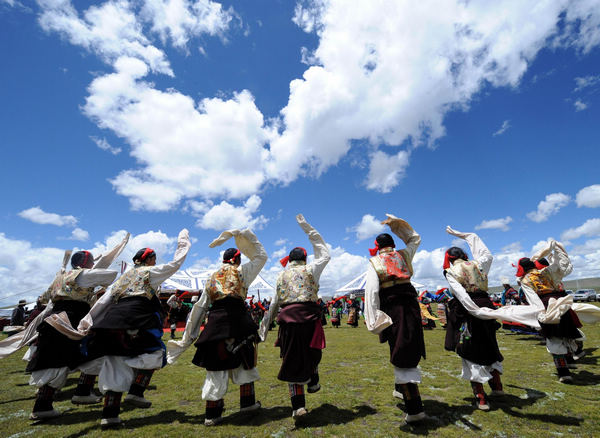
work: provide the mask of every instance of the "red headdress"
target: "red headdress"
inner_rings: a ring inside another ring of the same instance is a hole
[[[281,259],[280,258],[280,262],[283,267],[286,267],[290,260],[290,255],[289,255],[285,257]],[[300,250],[302,251],[304,255],[304,259],[308,258],[307,257],[307,252],[305,248],[300,247],[296,247],[289,253],[292,254],[292,252],[296,250]]]
[[[227,260],[223,260],[224,263],[228,263],[232,264],[235,263],[236,256],[237,258],[241,253],[239,249],[237,249],[233,256],[229,259]]]
[[[380,249],[379,244],[377,241],[377,240],[374,241],[375,247],[376,248],[369,248],[369,252],[371,256],[375,256],[379,250]]]

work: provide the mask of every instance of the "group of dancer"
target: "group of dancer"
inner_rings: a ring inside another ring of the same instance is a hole
[[[151,407],[144,394],[154,371],[174,362],[194,343],[196,350],[191,363],[207,370],[201,396],[206,403],[204,424],[211,427],[223,421],[224,399],[230,380],[239,387],[241,413],[260,410],[254,386],[260,376],[257,367],[257,344],[265,341],[274,319],[279,324],[275,345],[280,348],[281,366],[277,378],[288,384],[293,419],[307,415],[305,392],[314,393],[320,390],[319,366],[326,343],[319,299],[319,279],[330,258],[328,247],[319,233],[299,214],[295,218],[313,246],[314,257],[309,264],[307,249],[296,247],[280,262],[284,268],[277,279],[275,296],[258,325],[246,307],[247,290],[268,260],[267,252],[251,230],[228,230],[208,245],[213,248],[233,238],[237,247],[224,250],[221,266],[211,275],[200,298],[191,309],[182,339],[163,344],[163,315],[158,296],[159,285],[176,272],[183,263],[191,245],[187,230],[180,231],[175,257],[168,264],[156,265],[156,253],[150,248],[141,248],[133,258],[134,266],[113,283],[118,272],[107,269],[127,243],[129,234],[113,249],[96,260],[87,250],[71,255],[72,271],[65,271],[67,259],[43,298],[49,305],[25,331],[0,343],[0,358],[28,344],[30,384],[39,387],[31,419],[40,420],[60,415],[52,406],[55,392],[65,384],[69,372],[81,372],[72,403],[91,404],[105,400],[100,423],[105,428],[121,424],[119,416],[122,393],[127,392],[124,401],[140,408]],[[504,394],[501,379],[503,359],[496,340],[497,320],[506,320],[540,328],[553,359],[561,383],[572,381],[568,365],[581,334],[577,309],[588,322],[598,321],[598,308],[576,308],[561,286],[562,278],[573,270],[563,245],[553,240],[536,256],[519,260],[517,274],[528,304],[495,309],[488,295],[488,273],[492,263],[491,253],[476,234],[459,232],[447,227],[448,234],[465,240],[473,256],[472,261],[461,247],[447,249],[442,270],[449,284],[445,348],[456,352],[462,361],[462,378],[470,381],[478,409],[490,410],[484,383],[489,383],[492,397]],[[366,275],[364,314],[367,330],[379,336],[380,343],[388,343],[394,374],[393,396],[403,399],[408,424],[426,419],[418,384],[422,378],[418,364],[426,353],[418,295],[410,280],[414,274],[412,262],[422,238],[405,220],[387,214],[386,225],[406,246],[398,250],[393,237],[386,232],[377,236]],[[97,377],[101,397],[92,391]],[[97,300],[96,287],[107,288]],[[242,254],[249,260],[242,264]]]

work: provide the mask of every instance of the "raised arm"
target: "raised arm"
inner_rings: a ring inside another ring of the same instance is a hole
[[[309,224],[306,221],[302,214],[298,214],[295,218],[302,229],[307,235],[313,247],[314,254],[315,258],[313,262],[311,263],[314,281],[318,282],[323,270],[330,260],[330,254],[328,248],[320,233]]]
[[[383,225],[387,224],[390,228],[390,230],[402,240],[406,246],[404,251],[411,262],[421,242],[421,237],[405,220],[398,218],[391,214],[386,214],[387,219],[382,222]]]
[[[370,262],[369,264],[366,276],[364,310],[365,324],[366,322],[367,329],[373,333],[378,334],[388,327],[392,325],[392,319],[387,314],[380,310],[379,287],[379,280],[376,272]]]
[[[114,260],[123,250],[127,244],[130,237],[130,233],[126,233],[125,237],[113,248],[107,252],[101,255],[94,265],[93,269],[107,269],[111,265]]]
[[[465,233],[457,231],[448,226],[446,229],[447,233],[465,240],[469,246],[474,259],[479,265],[482,271],[487,275],[489,271],[493,260],[492,254],[476,233]]]
[[[189,237],[189,233],[187,229],[180,230],[178,237],[177,248],[173,260],[168,263],[154,266],[149,270],[150,278],[150,283],[152,287],[156,288],[167,279],[177,272],[184,262],[191,245]]]
[[[240,232],[235,237],[236,247],[251,260],[241,266],[242,272],[242,277],[245,287],[249,287],[250,285],[258,275],[267,261],[268,257],[263,245],[259,242],[255,234],[249,229],[247,229]]]

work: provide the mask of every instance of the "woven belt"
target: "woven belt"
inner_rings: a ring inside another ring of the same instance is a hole
[[[404,284],[410,283],[410,280],[390,280],[380,284],[380,289],[382,289],[391,287],[395,285]]]

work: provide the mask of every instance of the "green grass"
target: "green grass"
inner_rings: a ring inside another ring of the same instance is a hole
[[[424,383],[420,386],[426,412],[431,418],[421,426],[404,425],[402,404],[392,397],[393,381],[392,366],[388,363],[388,346],[379,344],[377,337],[367,332],[361,320],[359,328],[325,326],[327,343],[320,369],[322,390],[315,394],[306,394],[309,414],[303,422],[294,425],[286,385],[276,379],[280,362],[277,349],[273,347],[275,332],[271,332],[266,343],[260,345],[258,367],[262,379],[256,383],[257,396],[264,408],[256,415],[239,415],[239,387],[231,385],[225,399],[225,423],[211,429],[204,427],[204,402],[200,399],[205,371],[191,364],[193,346],[175,363],[155,373],[146,396],[154,405],[146,410],[124,407],[121,417],[124,422],[122,429],[108,432],[100,430],[101,405],[83,407],[70,404],[77,375],[72,375],[55,405],[63,416],[41,424],[34,424],[27,419],[34,402],[34,388],[27,385],[29,376],[24,373],[23,350],[0,362],[0,437],[79,437],[83,436],[140,437],[178,436],[251,437],[294,437],[327,436],[370,437],[408,435],[424,435],[450,437],[478,436],[501,437],[540,436],[600,436],[600,368],[598,364],[600,337],[600,326],[584,326],[588,339],[585,346],[588,353],[574,372],[575,385],[558,384],[550,356],[537,338],[499,330],[498,339],[505,360],[503,382],[508,395],[492,400],[492,410],[486,413],[474,409],[469,382],[460,379],[460,359],[454,354],[443,350],[444,331],[439,328],[425,332],[428,359],[421,362]]]

